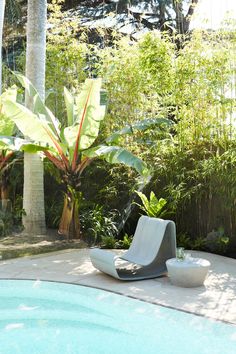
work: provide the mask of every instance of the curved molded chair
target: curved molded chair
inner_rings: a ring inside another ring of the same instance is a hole
[[[133,240],[128,251],[120,255],[110,251],[96,248],[90,250],[90,256],[93,266],[99,270],[116,278],[122,280],[137,280],[154,278],[163,275],[167,273],[166,260],[176,257],[176,233],[175,222],[168,220],[164,220],[145,216],[141,216],[138,222]]]

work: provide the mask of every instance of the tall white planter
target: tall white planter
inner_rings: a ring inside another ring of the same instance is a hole
[[[2,53],[3,31],[4,16],[5,6],[5,0],[0,0],[0,41],[1,45],[0,58],[0,95],[2,91]]]
[[[45,69],[46,47],[46,30],[47,8],[47,0],[28,0],[27,34],[26,63],[26,77],[31,81],[38,91],[42,99],[44,99],[45,93]],[[38,154],[33,154],[25,153],[24,158],[24,179],[23,202],[23,207],[26,213],[26,214],[23,218],[23,223],[26,233],[30,235],[40,235],[45,234],[46,230],[45,221],[44,195],[43,168],[43,162]],[[26,106],[30,108],[31,106],[31,102],[30,98],[26,96]]]

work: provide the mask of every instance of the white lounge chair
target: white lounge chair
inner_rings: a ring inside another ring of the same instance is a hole
[[[168,220],[164,220],[145,216],[141,216],[138,222],[133,240],[128,251],[119,256],[116,253],[102,249],[94,248],[90,250],[90,256],[93,266],[99,270],[116,278],[122,280],[137,280],[153,278],[167,274],[166,261],[167,260],[176,256],[176,235],[175,222]]]

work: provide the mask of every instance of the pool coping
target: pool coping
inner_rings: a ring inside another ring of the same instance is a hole
[[[153,295],[148,298],[145,298],[137,294],[132,293],[132,291],[127,293],[126,289],[132,288],[132,284],[136,286],[140,285],[140,288],[145,290],[148,296],[148,289],[155,287],[156,291],[162,289],[162,287],[170,288],[167,278],[164,282],[159,278],[143,281],[121,282],[120,280],[110,279],[110,277],[95,270],[89,262],[88,250],[85,250],[86,255],[85,259],[91,272],[91,276],[87,275],[84,279],[78,277],[73,280],[65,275],[63,280],[50,274],[41,276],[41,278],[38,272],[37,275],[25,276],[18,274],[15,276],[8,271],[8,277],[6,273],[2,276],[0,267],[0,279],[9,280],[29,280],[33,281],[38,280],[43,281],[63,283],[84,286],[110,292],[119,295],[149,303],[167,308],[172,309],[194,315],[207,318],[207,319],[232,325],[236,325],[236,318],[220,318],[212,316],[208,314],[193,310],[189,310],[180,306],[164,303],[157,297],[153,300]],[[1,261],[0,265],[4,262],[4,269],[10,269],[16,272],[17,268],[27,262],[26,271],[36,260],[44,262],[44,261],[49,259],[51,260],[56,259],[57,263],[61,257],[69,256],[73,255],[74,259],[82,250],[63,250],[65,251],[50,252],[50,253],[24,257],[5,261]],[[229,258],[210,254],[214,259],[218,259],[226,265],[228,263],[233,263],[234,267],[236,264],[236,260]],[[181,288],[172,286],[172,290],[178,293],[192,292],[193,295],[195,292],[188,288]],[[236,299],[236,284],[232,283],[228,283],[229,289],[233,290],[233,295]],[[230,313],[230,309],[227,310],[223,301],[223,306],[220,311]],[[200,294],[204,293],[207,289],[201,288]],[[232,279],[236,281],[236,270]],[[77,263],[82,266],[83,265],[83,261]],[[116,288],[121,284],[121,290]],[[202,255],[204,256],[210,255],[206,253]],[[80,276],[84,275],[81,271]],[[148,287],[145,288],[146,285],[151,285]],[[41,271],[47,268],[44,267]],[[94,280],[91,284],[91,279]]]
[[[72,285],[90,288],[104,291],[110,293],[125,297],[139,301],[157,306],[182,312],[200,317],[205,318],[214,322],[218,322],[226,324],[235,326],[236,328],[236,324],[232,322],[221,319],[217,319],[209,317],[203,314],[196,313],[175,307],[161,304],[162,303],[158,303],[139,298],[131,295],[124,294],[124,293],[106,289],[102,288],[103,287],[92,286],[84,284],[80,284],[72,282],[59,281],[55,280],[40,280],[41,282],[45,282],[56,283]],[[16,278],[18,279],[12,278],[0,278],[0,282],[2,280],[26,281],[36,281],[39,279],[31,278],[33,279],[25,278]]]

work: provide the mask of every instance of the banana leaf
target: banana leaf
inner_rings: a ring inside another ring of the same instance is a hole
[[[35,153],[39,151],[45,151],[49,149],[44,146],[41,146],[37,144],[35,144],[30,141],[18,137],[6,136],[0,136],[0,148],[1,150],[18,151],[24,151],[32,153]]]
[[[75,104],[73,95],[72,95],[66,87],[64,87],[64,98],[66,106],[67,116],[67,122],[68,126],[72,126],[74,124],[75,114]]]
[[[99,146],[86,150],[83,152],[84,156],[91,158],[95,158],[97,157],[105,159],[108,162],[113,164],[117,163],[121,163],[133,168],[140,174],[146,176],[148,176],[149,171],[148,170],[146,164],[140,159],[127,150],[121,147],[117,146],[116,146],[99,145]]]
[[[13,121],[17,125],[18,129],[22,132],[24,136],[29,138],[33,141],[36,142],[53,147],[55,146],[54,141],[58,139],[51,129],[46,119],[42,119],[46,117],[41,115],[41,118],[22,105],[13,101],[9,99],[5,99],[2,103],[3,107],[3,113]]]
[[[109,137],[106,140],[107,143],[117,143],[120,137],[127,134],[133,134],[139,131],[145,131],[152,128],[163,127],[169,127],[174,123],[170,120],[165,118],[157,118],[153,119],[145,119],[141,121],[139,121],[131,125],[131,124],[126,126],[120,130],[115,132]]]
[[[33,98],[33,113],[45,115],[47,121],[50,127],[54,133],[55,134],[59,137],[60,133],[60,123],[50,110],[46,107],[44,103],[36,89],[33,85],[25,76],[20,73],[16,72],[14,72],[15,75],[21,84],[25,89],[28,95],[29,96]]]
[[[89,148],[97,138],[101,121],[105,118],[105,105],[100,105],[100,95],[102,80],[100,79],[87,79],[80,94],[75,98],[76,106],[76,116],[75,125],[78,129],[77,139],[78,141],[78,149],[83,150]],[[75,146],[77,142],[76,140]]]

